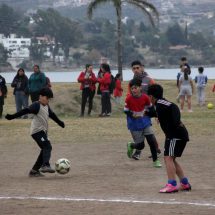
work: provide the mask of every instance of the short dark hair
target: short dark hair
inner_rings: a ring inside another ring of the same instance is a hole
[[[40,90],[40,91],[39,95],[44,96],[46,96],[48,98],[53,98],[53,93],[51,89],[47,87],[43,88]]]
[[[181,57],[181,61],[187,61],[187,58],[185,57]]]
[[[135,60],[137,61],[133,61],[131,64],[131,68],[132,67],[135,65],[145,66],[138,60]]]
[[[110,72],[110,66],[108,64],[104,63],[102,65],[101,63],[101,68],[103,68],[106,72]]]
[[[203,67],[199,67],[198,69],[199,73],[203,73],[204,69]]]
[[[157,84],[152,84],[154,85],[149,86],[148,91],[148,95],[150,95],[157,99],[163,98],[163,87],[161,85]]]
[[[129,85],[130,87],[135,86],[141,86],[142,82],[142,80],[136,78],[132,79],[129,83]]]

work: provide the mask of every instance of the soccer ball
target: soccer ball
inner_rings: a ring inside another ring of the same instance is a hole
[[[208,103],[207,108],[209,109],[213,109],[214,105],[212,103]]]
[[[70,162],[69,160],[65,158],[60,158],[62,159],[58,159],[55,164],[55,169],[57,173],[62,174],[67,174],[69,172],[70,168]]]

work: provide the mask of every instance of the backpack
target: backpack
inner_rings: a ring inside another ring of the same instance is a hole
[[[110,94],[113,94],[113,92],[115,88],[116,85],[114,76],[111,74],[111,81],[109,86],[109,90]]]

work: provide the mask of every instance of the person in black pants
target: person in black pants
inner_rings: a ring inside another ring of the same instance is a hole
[[[2,118],[3,109],[4,103],[4,99],[6,98],[7,94],[7,88],[5,78],[0,75],[0,118]]]
[[[48,138],[48,119],[49,117],[53,120],[60,126],[64,129],[65,125],[64,122],[59,119],[51,109],[48,104],[49,104],[49,99],[53,97],[53,94],[50,88],[43,88],[40,92],[39,101],[33,103],[33,104],[26,108],[14,114],[7,114],[5,117],[6,119],[11,120],[22,116],[26,114],[34,114],[34,117],[31,126],[31,134],[32,138],[36,141],[41,150],[39,155],[32,169],[30,170],[29,175],[31,177],[36,177],[45,176],[40,172],[45,173],[54,173],[55,171],[56,170],[52,169],[49,162],[51,157],[51,153],[52,147],[50,142]]]
[[[111,85],[111,72],[110,67],[109,65],[104,63],[105,64],[101,64],[101,70],[100,77],[98,79],[99,85],[100,83],[101,97],[101,103],[102,107],[101,114],[98,116],[103,117],[110,116],[111,114],[112,109],[111,104],[110,83]]]
[[[85,71],[82,71],[79,76],[78,78],[78,82],[81,83],[80,89],[82,90],[82,97],[81,108],[81,112],[80,116],[82,117],[84,116],[85,108],[87,101],[89,102],[88,115],[89,117],[91,114],[91,113],[93,106],[93,100],[95,93],[96,87],[95,85],[97,81],[97,79],[94,73],[93,72],[93,67],[91,64],[87,64],[86,67]]]

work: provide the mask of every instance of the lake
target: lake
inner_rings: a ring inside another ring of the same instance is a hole
[[[80,73],[80,71],[75,70],[77,71],[65,72],[45,72],[46,76],[48,76],[50,79],[52,83],[56,83],[65,82],[63,83],[77,82],[77,79]],[[177,73],[180,72],[178,68],[174,69],[146,69],[146,70],[151,77],[156,80],[176,80]],[[7,83],[11,83],[13,79],[16,74],[16,72],[5,72],[1,73],[0,73],[6,80]],[[215,68],[205,68],[204,73],[204,74],[208,76],[209,79],[215,79]],[[123,71],[123,75],[124,81],[128,81],[132,79],[133,75],[132,71],[127,69]],[[192,72],[191,75],[193,79],[198,73],[198,69],[196,68],[192,68]],[[118,70],[112,70],[112,74],[116,76],[117,71]],[[33,72],[26,72],[26,75],[29,77],[32,73]],[[95,71],[96,75],[98,70],[94,69],[94,73]]]

